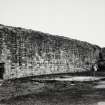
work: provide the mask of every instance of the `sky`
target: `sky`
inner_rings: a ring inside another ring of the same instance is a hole
[[[36,30],[41,31],[46,33],[50,33],[55,35],[59,35],[69,37],[71,38],[89,42],[93,44],[96,44],[102,47],[105,47],[105,0],[0,0],[0,24],[4,24],[5,25],[21,27]]]

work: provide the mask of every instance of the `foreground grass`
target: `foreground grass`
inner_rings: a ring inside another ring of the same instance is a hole
[[[92,81],[79,82],[77,81],[54,81],[56,80],[49,81],[43,80],[38,81],[38,78],[30,79],[23,78],[21,79],[17,79],[5,81],[1,87],[0,85],[0,105],[98,105],[99,102],[104,102],[105,100],[105,88],[97,88],[98,84],[102,84],[105,85],[105,81],[104,80]]]

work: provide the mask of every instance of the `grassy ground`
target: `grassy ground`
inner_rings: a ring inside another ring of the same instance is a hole
[[[0,85],[0,105],[105,105],[105,80],[89,81],[82,82],[76,81],[54,81],[56,80],[50,81],[38,81],[37,82],[38,78],[34,78],[35,79],[29,78],[23,78],[21,79],[17,79],[5,81],[1,87]],[[40,78],[42,78],[41,76]],[[46,78],[48,78],[47,76]],[[36,81],[34,80],[36,79]]]

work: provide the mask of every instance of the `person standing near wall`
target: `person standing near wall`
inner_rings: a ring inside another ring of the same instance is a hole
[[[93,76],[95,77],[96,76],[96,72],[98,69],[98,65],[95,63],[93,67]]]

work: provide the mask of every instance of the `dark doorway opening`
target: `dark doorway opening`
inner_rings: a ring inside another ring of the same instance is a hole
[[[105,61],[99,61],[98,64],[98,71],[104,71],[105,73]]]
[[[4,71],[4,63],[0,63],[0,79],[3,79]]]

